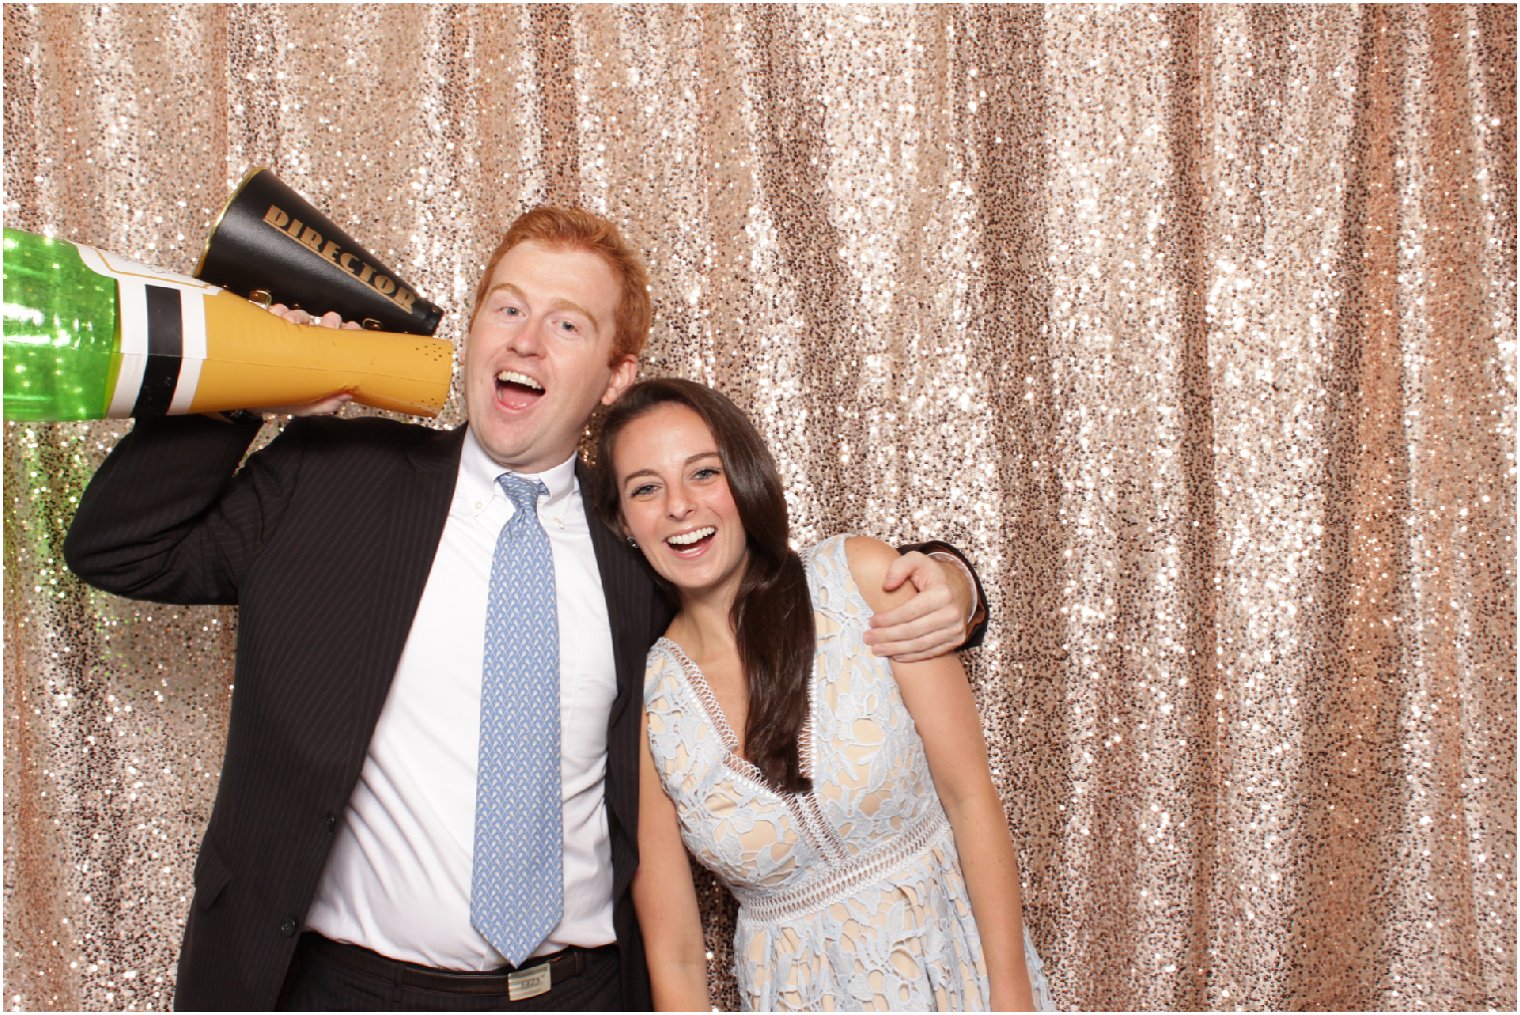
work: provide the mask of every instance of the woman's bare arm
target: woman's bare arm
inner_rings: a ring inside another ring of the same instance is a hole
[[[632,883],[633,898],[644,942],[654,1006],[659,1011],[707,1011],[711,1007],[707,990],[706,950],[695,889],[674,806],[667,796],[653,762],[648,737],[648,715],[644,716],[640,752],[640,799],[638,829],[639,864]]]

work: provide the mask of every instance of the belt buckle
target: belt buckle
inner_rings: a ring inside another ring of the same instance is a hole
[[[551,963],[542,962],[537,965],[510,973],[507,978],[509,1001],[519,1001],[529,999],[549,992],[552,987],[552,976]]]

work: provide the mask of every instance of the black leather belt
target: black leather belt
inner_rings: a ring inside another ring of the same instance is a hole
[[[592,949],[572,946],[547,956],[529,958],[520,969],[506,967],[488,971],[453,971],[389,958],[357,945],[333,941],[319,934],[308,932],[302,936],[302,945],[323,959],[338,963],[363,974],[397,985],[470,995],[508,995],[511,1000],[524,1000],[547,992],[555,986],[580,974],[596,958],[615,951],[615,943]]]

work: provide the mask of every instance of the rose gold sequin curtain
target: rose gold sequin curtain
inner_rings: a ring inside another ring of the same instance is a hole
[[[754,411],[786,474],[800,540],[849,529],[897,540],[937,533],[968,547],[988,580],[995,620],[985,648],[970,655],[998,779],[1023,860],[1027,916],[1061,1004],[1089,1008],[1513,1008],[1515,1004],[1515,13],[1513,7],[34,7],[4,6],[4,219],[188,273],[221,203],[248,166],[267,164],[449,313],[442,334],[458,340],[482,261],[505,222],[536,201],[579,202],[618,219],[652,262],[658,317],[645,371],[711,380]],[[229,693],[235,612],[138,604],[90,591],[64,569],[58,549],[81,488],[126,424],[6,425],[4,487],[4,1004],[34,1009],[168,1007],[195,849],[217,778]],[[729,919],[708,887],[716,943]]]

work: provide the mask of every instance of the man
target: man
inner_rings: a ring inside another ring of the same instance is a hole
[[[381,419],[299,418],[237,471],[258,423],[194,417],[143,420],[116,447],[86,491],[64,548],[71,569],[96,586],[123,595],[171,602],[239,604],[235,688],[222,779],[194,875],[195,893],[178,967],[178,1008],[648,1008],[650,999],[628,889],[636,859],[636,746],[644,654],[670,616],[635,553],[587,514],[576,448],[587,418],[631,383],[651,320],[645,268],[609,222],[580,210],[538,208],[516,220],[498,248],[479,286],[462,368],[468,425],[449,432]],[[938,651],[962,632],[970,590],[953,606],[940,568],[913,554],[889,580],[931,587],[904,610],[927,617],[878,632],[892,653]],[[509,820],[552,796],[538,820]],[[544,731],[554,772],[542,772]],[[535,674],[550,672],[546,699]],[[523,590],[547,580],[543,595]]]

